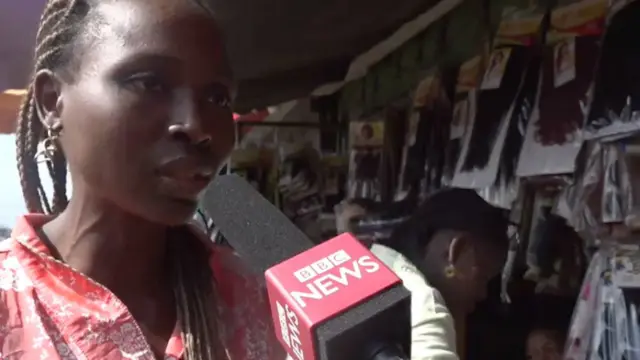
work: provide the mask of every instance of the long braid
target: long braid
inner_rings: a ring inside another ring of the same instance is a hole
[[[81,31],[90,9],[89,0],[49,0],[43,12],[36,38],[35,63],[33,77],[20,108],[16,132],[17,161],[25,203],[29,212],[58,214],[66,208],[68,201],[66,192],[67,174],[66,158],[57,143],[57,150],[47,162],[48,169],[53,183],[53,196],[51,208],[41,183],[36,156],[39,144],[47,134],[36,109],[34,89],[35,73],[45,69],[56,71],[69,63],[72,52],[71,47]],[[172,239],[169,243],[169,253],[178,320],[182,327],[185,346],[184,360],[211,360],[226,359],[217,325],[218,317],[213,286],[213,277],[206,254],[199,243]],[[191,236],[183,234],[179,236]]]
[[[20,110],[16,133],[17,157],[17,161],[23,195],[26,203],[27,211],[35,213],[42,213],[43,211],[39,192],[40,182],[37,165],[35,159],[36,152],[31,150],[33,149],[30,138],[30,113],[33,106],[33,86],[30,85]]]
[[[16,136],[17,160],[23,194],[29,212],[40,213],[45,212],[49,213],[62,211],[66,206],[66,170],[58,172],[65,177],[54,176],[54,209],[50,209],[49,202],[41,182],[36,155],[38,150],[38,146],[44,135],[43,126],[38,114],[34,97],[34,86],[35,74],[39,71],[45,69],[53,70],[62,64],[65,51],[77,34],[78,26],[69,20],[73,11],[80,2],[76,0],[52,0],[47,3],[42,15],[38,32],[36,38],[35,65],[32,80],[22,104],[18,118]],[[59,152],[56,169],[66,165],[63,154]]]

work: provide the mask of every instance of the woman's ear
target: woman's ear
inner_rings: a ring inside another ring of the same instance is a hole
[[[50,70],[41,70],[36,75],[34,80],[33,97],[34,95],[35,109],[38,117],[46,129],[53,129],[61,127],[60,118],[63,106],[62,95],[62,84],[58,77]]]
[[[450,242],[447,250],[447,260],[449,264],[455,264],[460,257],[463,251],[465,239],[461,236],[455,236]]]
[[[469,238],[469,236],[463,233],[455,235],[452,239],[449,244],[448,251],[448,256],[447,260],[449,264],[457,264],[465,254],[469,251],[472,244]]]

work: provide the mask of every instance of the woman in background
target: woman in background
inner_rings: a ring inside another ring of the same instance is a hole
[[[395,272],[412,295],[412,360],[451,360],[464,359],[464,348],[465,320],[477,303],[486,297],[486,288],[489,280],[500,272],[508,246],[507,230],[508,222],[500,210],[490,205],[472,190],[460,189],[447,189],[433,195],[417,208],[410,219],[397,227],[390,238],[372,246],[370,250]],[[349,202],[342,212],[346,215],[369,213],[376,210],[370,202],[357,200]],[[339,215],[338,219],[343,225],[348,221]],[[343,226],[342,230],[353,230]]]
[[[210,11],[196,0],[48,0],[37,33],[33,77],[19,115],[16,137],[18,164],[25,201],[30,214],[19,219],[11,237],[0,245],[0,359],[83,359],[284,360],[284,352],[272,333],[270,316],[263,290],[228,248],[214,246],[208,238],[187,224],[195,212],[198,198],[228,156],[234,143],[234,127],[231,108],[233,81],[219,28]],[[51,203],[43,191],[37,162],[46,161],[55,187]],[[67,168],[74,185],[69,201],[66,192]]]

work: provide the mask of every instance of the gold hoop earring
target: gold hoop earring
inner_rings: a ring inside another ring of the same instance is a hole
[[[42,163],[49,162],[53,161],[54,156],[58,150],[58,141],[60,130],[55,130],[50,127],[47,127],[47,135],[38,146],[38,151],[36,152],[35,159],[37,163]]]
[[[445,267],[444,272],[446,278],[454,278],[456,275],[456,271],[455,267],[451,264],[450,264]]]

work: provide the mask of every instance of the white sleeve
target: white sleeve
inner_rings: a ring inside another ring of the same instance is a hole
[[[456,340],[454,322],[439,293],[435,289],[431,287],[420,276],[403,276],[407,279],[403,279],[405,286],[412,294],[411,316],[412,318],[412,335],[411,360],[459,360],[456,351]]]
[[[412,331],[411,360],[459,360],[456,349],[456,336],[453,318],[448,310],[440,293],[428,284],[424,277],[417,268],[399,253],[395,253],[393,261],[386,257],[392,264],[387,264],[403,282],[404,286],[411,292],[411,313]],[[382,252],[386,250],[377,249],[373,253]],[[386,256],[379,257],[384,261]]]
[[[454,321],[438,291],[430,286],[411,264],[407,263],[400,266],[396,260],[394,270],[405,286],[411,293],[411,319],[412,325],[411,360],[459,360],[456,350],[456,339]],[[294,360],[288,356],[286,360]]]

